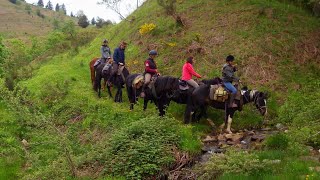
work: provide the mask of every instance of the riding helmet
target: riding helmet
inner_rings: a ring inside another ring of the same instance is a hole
[[[158,55],[157,51],[155,50],[151,50],[149,53],[149,55]]]
[[[230,55],[228,55],[226,59],[227,62],[232,61],[234,61],[235,57],[234,59],[234,56]]]
[[[103,43],[108,43],[108,41],[109,40],[105,39],[104,38]]]

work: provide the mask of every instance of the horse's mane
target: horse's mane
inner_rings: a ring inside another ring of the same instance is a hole
[[[161,76],[159,77],[158,77],[155,83],[156,90],[157,92],[170,91],[178,88],[179,86],[179,79],[175,77],[169,76]]]
[[[210,85],[221,84],[222,82],[221,78],[217,77],[213,79],[207,79],[201,80],[201,82],[207,85]]]

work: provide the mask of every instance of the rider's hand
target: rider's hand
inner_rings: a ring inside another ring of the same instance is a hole
[[[161,76],[161,75],[158,71],[157,76]]]

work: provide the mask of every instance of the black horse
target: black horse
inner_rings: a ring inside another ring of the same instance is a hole
[[[171,100],[172,100],[179,104],[186,104],[190,103],[191,99],[191,95],[194,89],[193,87],[189,87],[189,89],[185,90],[181,90],[179,87],[179,79],[174,77],[169,76],[157,77],[153,89],[146,89],[145,92],[146,96],[144,98],[144,104],[143,109],[146,110],[148,102],[150,101],[154,102],[157,107],[159,111],[159,115],[162,116],[165,114],[165,108],[169,105]],[[137,99],[141,92],[141,88],[134,88],[135,84],[133,82],[135,78],[142,74],[133,74],[128,76],[126,83],[129,101],[130,101],[130,110],[132,110],[135,103],[136,103]],[[207,80],[203,80],[198,84],[207,84],[211,85],[220,83],[222,79],[218,78]]]
[[[208,85],[201,85],[200,87],[196,88],[192,94],[192,102],[187,104],[187,106],[185,116],[185,123],[189,123],[191,119],[191,115],[196,111],[194,110],[200,109],[200,114],[197,118],[198,120],[200,119],[202,115],[207,116],[206,114],[206,110],[208,106],[210,106],[217,109],[221,109],[225,110],[225,116],[224,123],[219,127],[224,128],[227,123],[227,130],[226,128],[227,133],[232,133],[231,131],[231,127],[232,119],[234,114],[237,110],[241,110],[240,100],[236,100],[236,104],[239,106],[235,108],[229,108],[228,106],[228,102],[219,102],[211,100],[209,96],[210,92],[210,86]],[[259,111],[261,115],[265,115],[267,112],[267,106],[266,101],[267,103],[268,94],[263,92],[261,92],[254,90],[248,90],[245,86],[242,90],[243,105],[252,102],[254,103],[256,107]]]
[[[165,110],[168,105],[169,105],[170,101],[170,99],[174,93],[174,91],[178,89],[179,87],[179,79],[174,77],[168,76],[159,76],[154,83],[153,82],[152,88],[146,88],[145,90],[144,105],[144,110],[146,110],[148,102],[149,101],[150,101],[154,102],[157,107],[159,111],[159,115],[162,116],[165,114]],[[129,101],[130,101],[130,110],[132,110],[133,106],[136,102],[141,93],[141,87],[139,88],[135,88],[133,83],[134,79],[140,74],[134,74],[127,77],[126,83]]]
[[[114,101],[117,102],[122,102],[122,90],[124,83],[125,85],[125,80],[128,76],[129,74],[129,70],[128,72],[127,68],[123,68],[122,74],[114,76],[116,77],[111,78],[111,84],[107,84],[107,87],[110,98],[112,95],[110,87],[113,85],[118,88],[117,89],[117,90]],[[98,92],[99,99],[101,96],[101,79],[108,80],[111,75],[111,65],[109,69],[103,71],[103,69],[105,65],[104,62],[96,67],[95,74],[96,74],[95,79],[94,86],[94,90]]]

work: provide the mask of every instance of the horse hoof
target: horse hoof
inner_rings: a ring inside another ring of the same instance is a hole
[[[233,131],[229,130],[224,131],[228,134],[232,134],[232,132]]]

